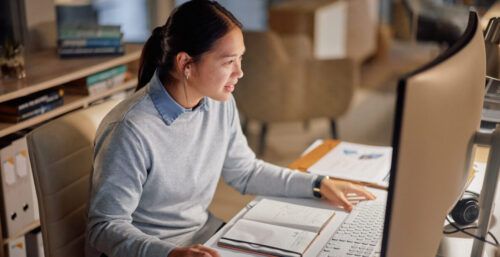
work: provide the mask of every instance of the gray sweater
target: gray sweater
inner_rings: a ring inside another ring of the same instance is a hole
[[[237,109],[233,98],[225,102],[218,102],[205,97],[198,106],[187,110],[175,102],[155,75],[149,84],[113,109],[102,121],[96,134],[91,196],[89,207],[87,233],[87,256],[100,256],[101,252],[111,257],[166,257],[174,247],[187,244],[206,224],[210,217],[207,209],[213,197],[220,176],[230,185],[243,194],[251,194],[298,197],[312,197],[313,176],[272,165],[255,158],[241,130]]]

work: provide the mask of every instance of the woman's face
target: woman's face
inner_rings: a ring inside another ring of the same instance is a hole
[[[218,101],[226,101],[233,92],[238,81],[243,75],[241,64],[242,57],[245,51],[245,49],[242,32],[239,28],[233,28],[224,36],[215,42],[211,50],[203,54],[199,61],[193,64],[188,83],[189,87],[201,96],[206,96]]]

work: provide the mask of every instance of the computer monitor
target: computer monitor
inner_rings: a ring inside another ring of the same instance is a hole
[[[402,78],[399,82],[397,96],[393,140],[393,155],[382,246],[382,256],[392,257],[435,256],[442,238],[444,221],[446,216],[463,193],[470,172],[474,135],[479,128],[483,103],[485,78],[486,61],[483,35],[476,12],[471,12],[466,30],[457,42],[429,64]]]

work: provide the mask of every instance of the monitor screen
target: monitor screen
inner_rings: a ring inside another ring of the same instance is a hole
[[[476,12],[471,12],[466,30],[459,40],[432,62],[399,80],[393,137],[393,154],[382,246],[382,256],[435,256],[442,236],[442,229],[446,216],[463,193],[468,178],[470,174],[474,135],[479,128],[483,103],[486,62],[483,35]]]

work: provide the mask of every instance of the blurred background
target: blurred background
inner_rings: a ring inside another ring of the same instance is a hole
[[[346,141],[374,145],[391,145],[394,104],[398,78],[435,58],[461,35],[467,23],[469,9],[475,9],[480,15],[485,29],[490,17],[500,16],[500,4],[491,0],[218,0],[221,4],[231,11],[244,25],[244,34],[247,51],[243,62],[244,78],[240,80],[235,93],[244,132],[247,136],[250,147],[265,161],[286,166],[299,156],[316,139],[335,138]],[[171,10],[186,0],[0,0],[0,42],[11,40],[24,44],[28,52],[35,52],[43,49],[56,47],[58,31],[65,26],[77,26],[93,24],[120,26],[124,43],[143,43],[154,28],[164,24]],[[221,183],[212,208],[216,215],[228,220],[253,197],[240,195]]]

